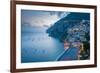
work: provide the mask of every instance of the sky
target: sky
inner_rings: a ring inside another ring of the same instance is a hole
[[[24,25],[35,26],[42,27],[44,25],[51,26],[52,25],[59,20],[64,17],[68,15],[69,14],[71,13],[67,12],[55,11],[46,11],[32,10],[21,10],[21,24]]]

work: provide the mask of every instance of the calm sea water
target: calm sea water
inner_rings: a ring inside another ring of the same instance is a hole
[[[31,62],[43,62],[52,61],[56,61],[56,59],[59,55],[60,54],[64,51],[63,43],[62,43],[58,40],[49,36],[48,35],[46,32],[47,28],[45,27],[37,27],[35,28],[31,28],[23,30],[22,29],[21,38],[21,61],[22,63]],[[29,30],[31,31],[26,31]]]

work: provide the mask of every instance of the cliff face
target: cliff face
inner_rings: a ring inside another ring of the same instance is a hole
[[[90,21],[89,23],[90,19],[90,14],[88,13],[79,13],[71,12],[70,14],[56,22],[56,23],[49,28],[48,28],[46,32],[50,35],[49,36],[59,39],[60,41],[67,40],[71,42],[79,40],[82,41],[89,41],[89,39],[90,33],[89,35],[90,29]]]

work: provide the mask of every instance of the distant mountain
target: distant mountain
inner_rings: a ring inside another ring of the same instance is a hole
[[[90,19],[90,14],[88,13],[79,13],[71,12],[70,14],[56,22],[56,23],[49,28],[47,30],[47,34],[48,32],[49,36],[59,39],[61,41],[65,40],[65,39],[69,41],[74,41],[78,40],[82,41],[86,41],[87,39],[89,40],[90,33],[89,35],[90,29],[90,21],[89,23]],[[88,38],[87,37],[88,35]]]
[[[27,23],[28,24],[22,24],[21,27],[21,32],[24,33],[39,33],[37,32],[41,33],[40,32],[44,31],[45,28],[46,30],[47,26],[42,26],[44,27],[39,26],[35,26],[33,23],[33,26]]]

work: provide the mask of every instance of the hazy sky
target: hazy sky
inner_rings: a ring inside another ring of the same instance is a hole
[[[66,12],[56,11],[58,12],[54,11],[44,11],[30,10],[21,10],[21,22],[24,26],[26,24],[32,26],[39,26],[48,25],[49,26],[53,24],[60,19],[68,15],[69,13],[70,12]]]

